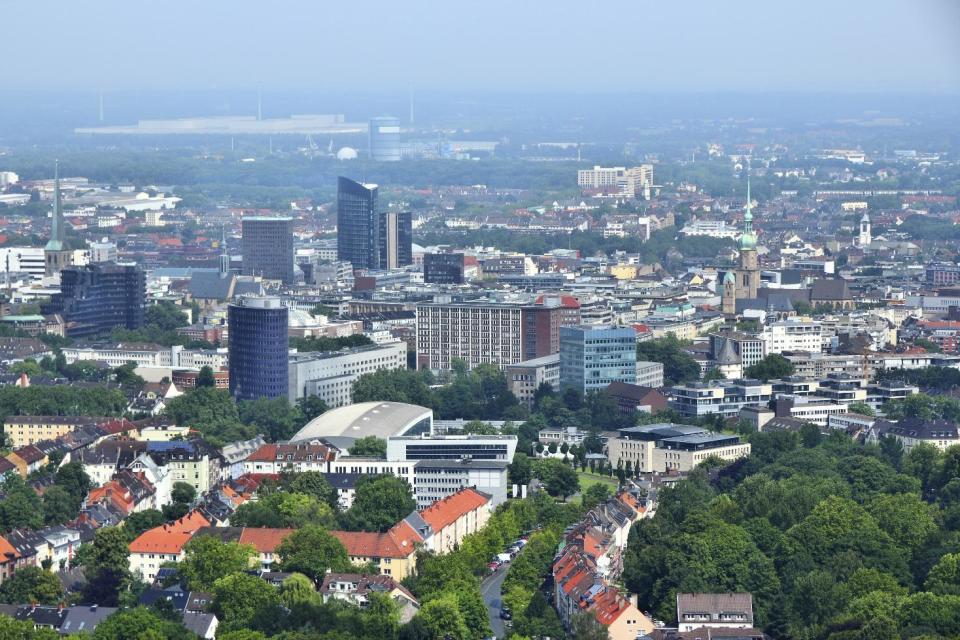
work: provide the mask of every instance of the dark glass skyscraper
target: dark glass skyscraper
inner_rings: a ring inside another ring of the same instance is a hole
[[[83,337],[106,333],[115,328],[138,329],[144,324],[146,283],[144,271],[137,265],[122,265],[107,262],[78,267],[66,267],[61,272],[61,292],[53,295],[50,303],[43,305],[43,314],[57,313],[62,315],[66,324],[66,329],[68,337]]]
[[[288,311],[279,298],[250,296],[239,298],[228,307],[229,345],[229,389],[236,400],[254,400],[260,398],[270,398],[287,397],[289,384],[288,347]]]
[[[412,247],[412,213],[407,211],[388,212],[380,216],[380,244],[379,269],[393,269],[413,264]]]
[[[242,250],[243,254],[242,271],[244,275],[254,275],[273,280],[280,280],[285,284],[292,284],[295,279],[294,264],[293,219],[288,217],[268,217],[252,216],[242,218]]]
[[[362,184],[341,176],[338,180],[337,215],[337,252],[338,260],[349,262],[354,269],[380,269],[381,227],[378,208],[378,189],[376,184]]]

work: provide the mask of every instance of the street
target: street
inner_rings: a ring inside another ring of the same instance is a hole
[[[491,631],[498,638],[503,638],[506,634],[504,625],[504,621],[500,619],[501,595],[501,588],[510,565],[506,563],[481,582],[481,593],[484,601],[487,608]]]

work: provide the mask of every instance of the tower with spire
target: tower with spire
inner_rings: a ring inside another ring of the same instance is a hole
[[[871,224],[869,216],[865,211],[859,223],[859,232],[857,242],[858,246],[865,247],[871,244],[872,240]]]
[[[227,249],[227,243],[226,239],[225,226],[222,226],[222,235],[220,245],[221,250],[219,258],[219,276],[221,279],[227,277],[230,273],[230,256]]]
[[[67,250],[65,242],[65,222],[63,216],[61,190],[59,174],[59,162],[55,161],[54,206],[51,222],[51,236],[45,247],[44,253],[45,259],[45,276],[54,276],[59,274],[62,269],[72,264],[72,252]]]
[[[760,276],[757,252],[757,236],[753,228],[753,218],[751,208],[750,173],[750,162],[748,158],[747,167],[747,184],[746,207],[744,218],[744,230],[738,241],[739,255],[739,267],[737,276],[736,295],[737,299],[755,299],[759,288]]]

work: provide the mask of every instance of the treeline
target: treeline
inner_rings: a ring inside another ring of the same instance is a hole
[[[656,517],[636,523],[625,555],[624,584],[639,597],[640,608],[665,621],[675,621],[676,593],[694,591],[747,591],[753,594],[756,623],[774,637],[837,640],[935,637],[960,635],[960,447],[941,452],[929,445],[917,445],[906,456],[898,442],[887,438],[878,446],[862,446],[839,433],[825,438],[813,429],[802,434],[779,432],[751,434],[752,456],[714,473],[700,468],[674,487],[662,489]]]
[[[673,249],[688,258],[714,258],[725,248],[733,246],[732,240],[697,236],[681,239],[676,228],[667,228],[653,232],[645,243],[638,237],[604,237],[602,233],[594,231],[546,234],[542,233],[528,234],[505,230],[450,231],[418,233],[415,240],[421,245],[450,244],[457,246],[495,246],[503,250],[534,254],[543,254],[559,247],[579,250],[582,256],[592,256],[598,253],[609,254],[618,250],[639,255],[642,263],[668,262],[669,254]]]
[[[1,485],[3,498],[0,502],[0,532],[5,533],[18,528],[38,529],[44,526],[62,524],[77,517],[82,503],[92,485],[79,462],[71,462],[54,471],[49,467],[33,475],[30,480],[52,475],[53,483],[45,487],[41,496],[17,474],[7,474]]]
[[[127,401],[123,393],[119,390],[100,387],[78,387],[62,385],[34,386],[24,388],[12,386],[0,386],[0,416],[6,417],[20,415],[48,415],[121,416],[126,409]]]
[[[952,389],[960,386],[960,370],[946,367],[928,367],[919,369],[886,369],[877,371],[875,377],[879,381],[889,380],[894,381],[900,381],[917,386],[924,390],[935,391],[942,391]]]
[[[296,349],[301,352],[318,352],[337,351],[346,348],[354,348],[373,344],[373,341],[365,335],[361,334],[356,334],[351,336],[335,337],[318,336],[301,338],[295,337],[289,339],[289,346]]]

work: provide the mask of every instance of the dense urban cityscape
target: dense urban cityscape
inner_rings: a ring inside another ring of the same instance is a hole
[[[655,70],[649,81],[698,93],[641,91],[612,69],[558,94],[554,69],[525,42],[508,58],[428,45],[428,27],[401,17],[422,65],[481,65],[509,86],[423,80],[352,86],[322,92],[270,78],[242,51],[218,84],[196,79],[226,63],[201,44],[176,96],[160,88],[169,53],[130,48],[151,84],[120,83],[125,61],[115,56],[89,76],[0,92],[0,640],[89,637],[95,640],[780,640],[960,639],[960,19],[948,1],[919,8],[885,0],[874,34],[923,16],[927,28],[902,37],[941,57],[888,64],[856,57],[832,37],[761,39],[798,78],[769,90],[741,61],[728,67],[700,49],[652,63],[691,84],[670,84]],[[252,8],[241,2],[226,23],[254,28]],[[472,18],[438,6],[432,20],[447,27]],[[854,23],[857,2],[840,10],[826,34]],[[718,21],[734,24],[761,6],[752,0]],[[752,26],[800,17],[764,8]],[[597,42],[598,51],[636,52],[636,42]],[[558,7],[548,23],[576,24],[573,7]],[[715,87],[689,65],[702,64],[733,88]],[[188,33],[221,17],[198,7]],[[265,56],[293,64],[289,41]],[[531,86],[512,62],[530,60]],[[93,46],[74,41],[80,65]],[[465,45],[483,27],[463,25]],[[824,83],[799,71],[809,63]],[[351,36],[329,33],[330,47]]]

